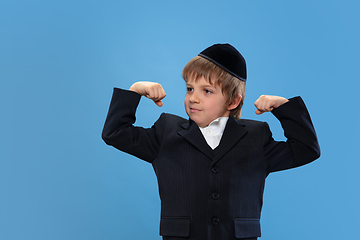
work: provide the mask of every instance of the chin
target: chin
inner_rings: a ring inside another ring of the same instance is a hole
[[[200,127],[204,127],[208,126],[208,124],[200,123],[199,123],[195,121],[194,122]]]

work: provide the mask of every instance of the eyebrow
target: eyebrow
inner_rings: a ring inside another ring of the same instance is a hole
[[[199,86],[203,88],[205,87],[209,87],[216,88],[214,85],[208,84],[204,84]],[[194,86],[192,84],[188,83],[187,82],[187,86]]]

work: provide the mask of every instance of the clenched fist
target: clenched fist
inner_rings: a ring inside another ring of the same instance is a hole
[[[141,95],[146,97],[154,101],[156,105],[160,106],[159,107],[163,106],[163,102],[161,101],[166,95],[166,94],[162,86],[158,83],[152,82],[141,81],[135,83],[131,86],[129,90],[132,91],[136,92]]]
[[[289,100],[283,97],[278,96],[262,95],[255,101],[254,105],[258,109],[254,112],[258,115],[262,114],[265,112],[269,112],[285,103],[289,101]]]

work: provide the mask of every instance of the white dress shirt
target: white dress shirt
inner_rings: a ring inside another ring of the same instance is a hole
[[[225,128],[226,124],[228,120],[228,117],[219,117],[213,121],[206,127],[199,127],[208,145],[213,149],[215,149],[219,144]]]

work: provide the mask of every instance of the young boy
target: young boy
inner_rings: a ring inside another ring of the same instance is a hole
[[[255,103],[257,115],[271,111],[281,123],[288,141],[284,142],[274,141],[267,123],[250,120],[240,119],[241,108],[245,96],[246,68],[245,60],[235,48],[228,44],[216,44],[203,51],[186,65],[183,71],[183,77],[187,86],[187,91],[184,104],[189,120],[173,115],[163,113],[151,128],[134,127],[136,109],[142,95],[152,100],[159,106],[163,106],[162,99],[167,95],[160,84],[149,82],[138,82],[133,84],[129,90],[124,90],[115,88],[102,135],[104,141],[120,150],[133,155],[152,164],[158,180],[161,208],[160,234],[164,240],[196,239],[201,240],[257,239],[260,235],[260,217],[265,180],[269,173],[301,166],[316,159],[321,155],[315,131],[308,112],[301,98],[297,97],[288,100],[282,97],[262,95]]]

